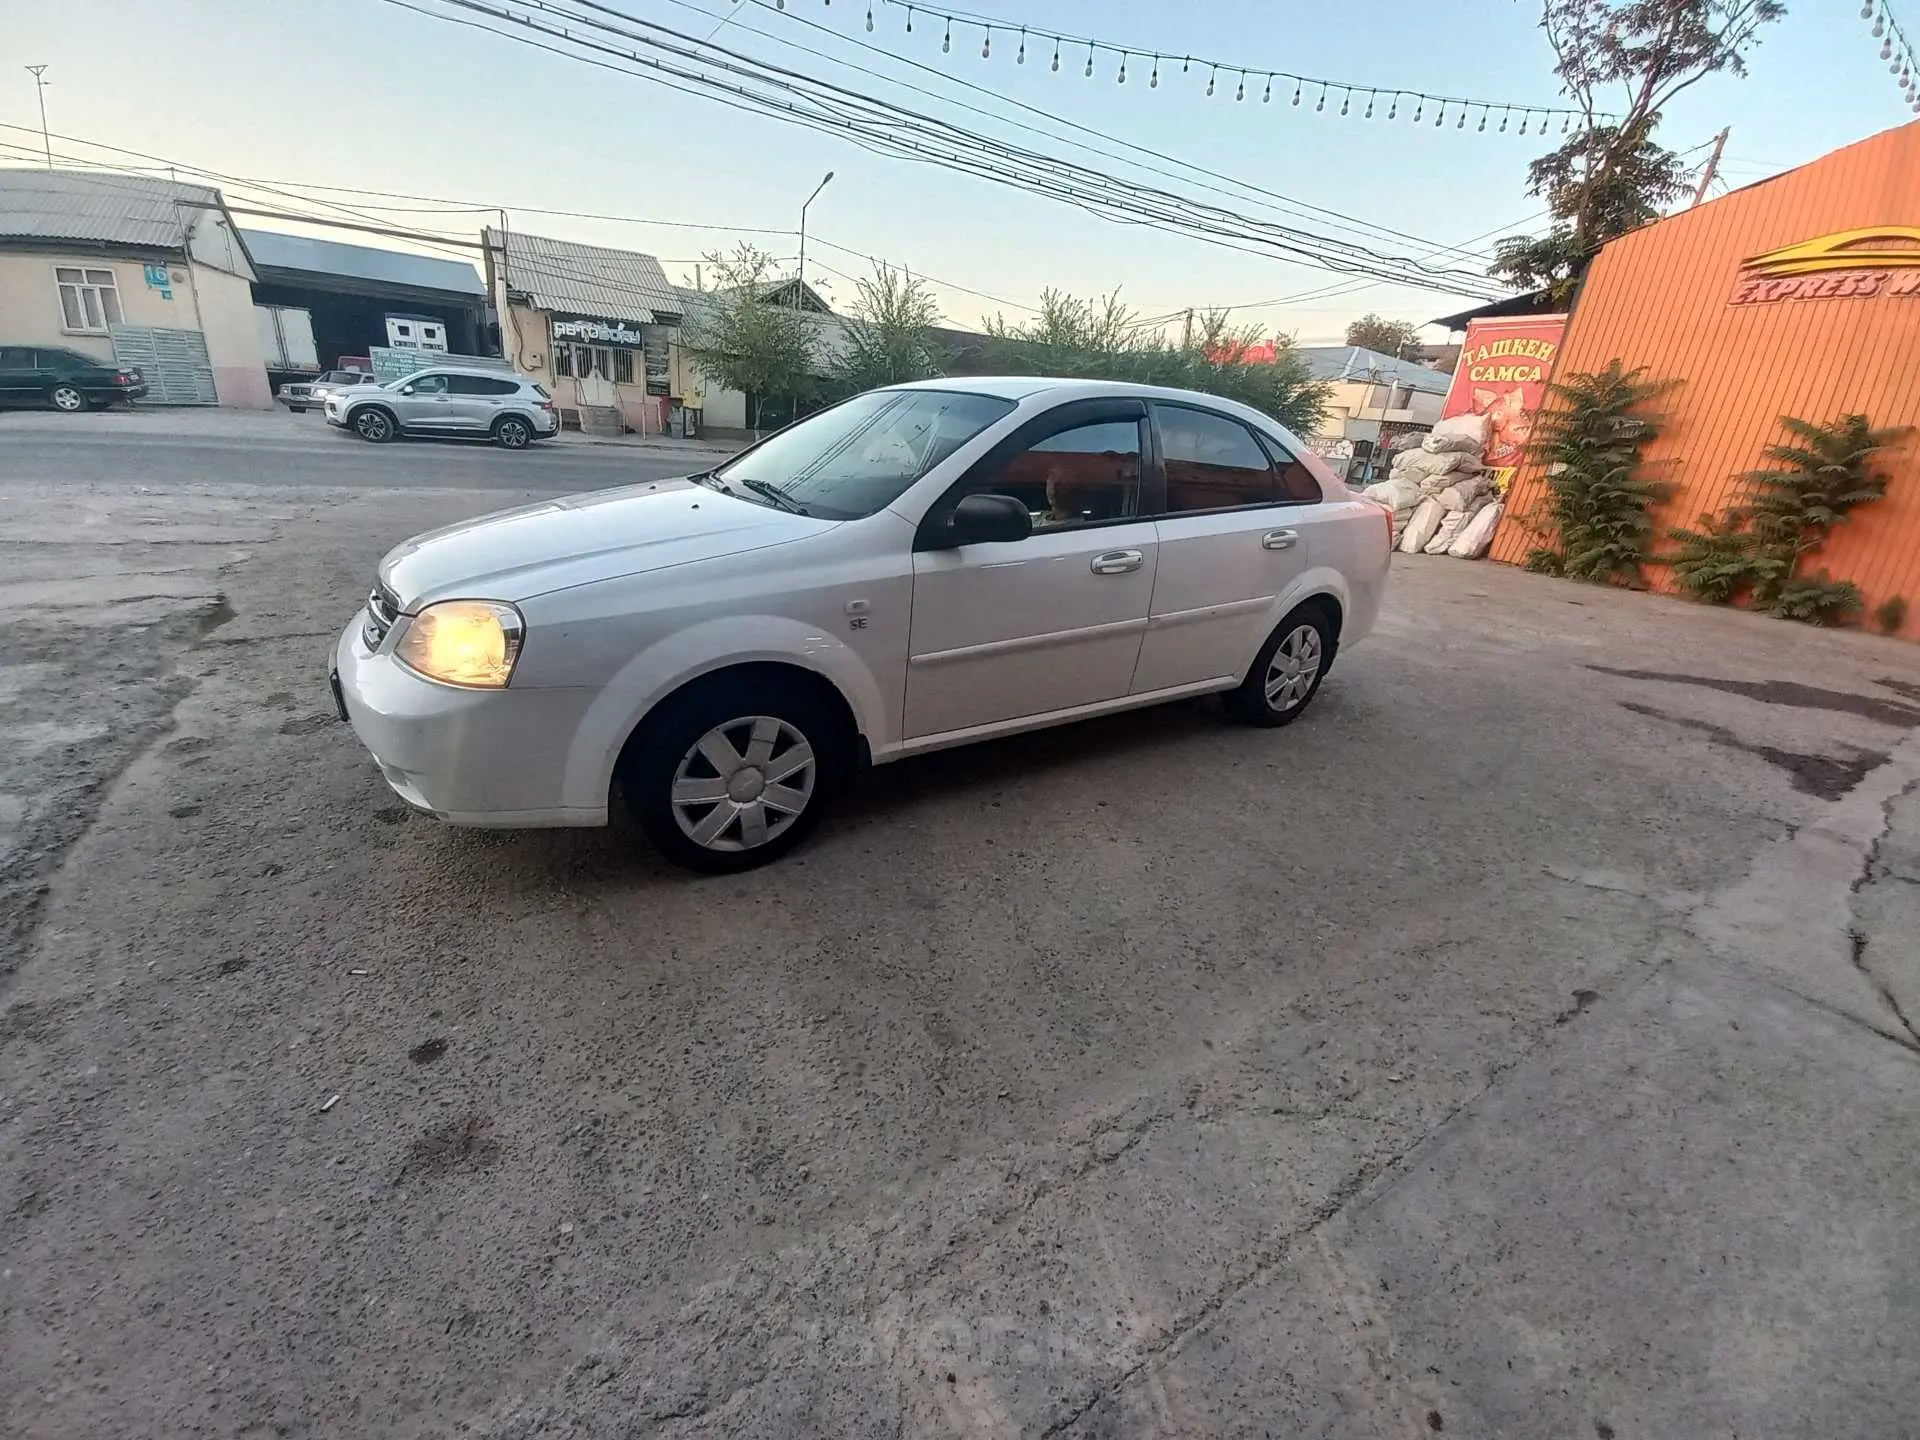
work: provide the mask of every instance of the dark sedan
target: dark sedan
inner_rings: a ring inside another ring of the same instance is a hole
[[[148,386],[138,367],[123,367],[99,362],[77,352],[60,348],[0,345],[0,405],[47,405],[64,412],[73,413],[122,401],[133,401],[147,396]]]

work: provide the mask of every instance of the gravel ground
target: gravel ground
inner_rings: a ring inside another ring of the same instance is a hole
[[[192,437],[10,441],[0,460],[0,828],[9,925],[0,946],[0,1432],[25,1436],[1239,1435],[1906,1436],[1920,1352],[1920,966],[1911,896],[1920,892],[1920,654],[1909,647],[1436,559],[1400,563],[1380,634],[1345,654],[1309,718],[1279,733],[1226,727],[1206,704],[1174,707],[890,766],[788,863],[747,876],[700,880],[663,868],[630,832],[456,832],[407,813],[326,706],[324,655],[382,551],[409,532],[541,491],[688,468],[680,453],[608,447],[516,457],[452,446],[271,445],[216,430]]]

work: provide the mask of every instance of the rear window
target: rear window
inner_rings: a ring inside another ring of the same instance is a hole
[[[551,399],[551,394],[545,387],[537,383],[533,383],[530,388],[544,399]]]

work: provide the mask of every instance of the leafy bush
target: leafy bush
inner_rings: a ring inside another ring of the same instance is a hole
[[[1776,466],[1745,473],[1742,500],[1716,516],[1702,514],[1699,530],[1671,528],[1667,535],[1681,547],[1669,556],[1681,589],[1704,600],[1722,604],[1747,593],[1755,609],[1817,624],[1839,624],[1862,607],[1860,593],[1849,581],[1832,582],[1823,570],[1818,580],[1795,580],[1802,557],[1820,547],[1833,525],[1844,522],[1854,508],[1885,495],[1887,481],[1872,465],[1873,456],[1906,433],[1904,429],[1873,429],[1863,415],[1846,415],[1826,426],[1784,415],[1780,421],[1796,443],[1770,445],[1764,453]]]
[[[1823,568],[1816,577],[1789,579],[1782,583],[1768,608],[1777,617],[1823,626],[1842,624],[1862,607],[1863,599],[1856,585],[1846,580],[1834,581]]]
[[[1616,359],[1600,372],[1575,373],[1548,387],[1559,402],[1541,415],[1529,453],[1546,464],[1547,497],[1524,521],[1545,543],[1528,553],[1527,568],[1591,582],[1640,585],[1654,531],[1650,509],[1670,491],[1669,485],[1641,477],[1642,450],[1660,432],[1657,419],[1636,412],[1669,385],[1643,380],[1644,368],[1627,369]]]
[[[1744,528],[1744,515],[1734,510],[1717,517],[1705,511],[1698,518],[1699,530],[1671,527],[1666,536],[1681,547],[1668,557],[1682,592],[1705,602],[1725,604],[1754,585],[1754,539]]]
[[[1874,625],[1884,634],[1891,635],[1898,633],[1904,626],[1908,610],[1908,603],[1904,596],[1895,595],[1884,600],[1873,612]]]
[[[1041,312],[1033,319],[1011,327],[1001,316],[987,322],[989,364],[1004,374],[1103,379],[1186,388],[1240,401],[1270,416],[1300,436],[1316,433],[1324,413],[1331,386],[1315,379],[1284,338],[1277,341],[1274,361],[1252,361],[1245,357],[1259,338],[1255,330],[1230,327],[1223,311],[1206,313],[1178,345],[1144,324],[1112,294],[1094,302],[1049,289],[1043,293]]]

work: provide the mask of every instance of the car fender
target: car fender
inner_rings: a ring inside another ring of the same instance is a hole
[[[655,706],[692,680],[745,663],[780,663],[811,671],[831,683],[848,704],[862,735],[877,749],[892,739],[894,724],[880,684],[863,659],[853,649],[815,626],[784,616],[750,614],[716,618],[682,629],[654,643],[624,665],[608,682],[581,721],[567,758],[564,783],[566,805],[604,806],[613,771],[628,738]]]
[[[1267,613],[1265,622],[1258,630],[1254,644],[1243,655],[1236,673],[1243,676],[1249,672],[1261,648],[1288,614],[1306,600],[1322,595],[1330,596],[1339,603],[1343,615],[1342,632],[1335,643],[1364,634],[1363,624],[1370,627],[1371,617],[1357,613],[1353,591],[1346,577],[1338,570],[1329,566],[1314,566],[1302,572],[1276,596]]]

